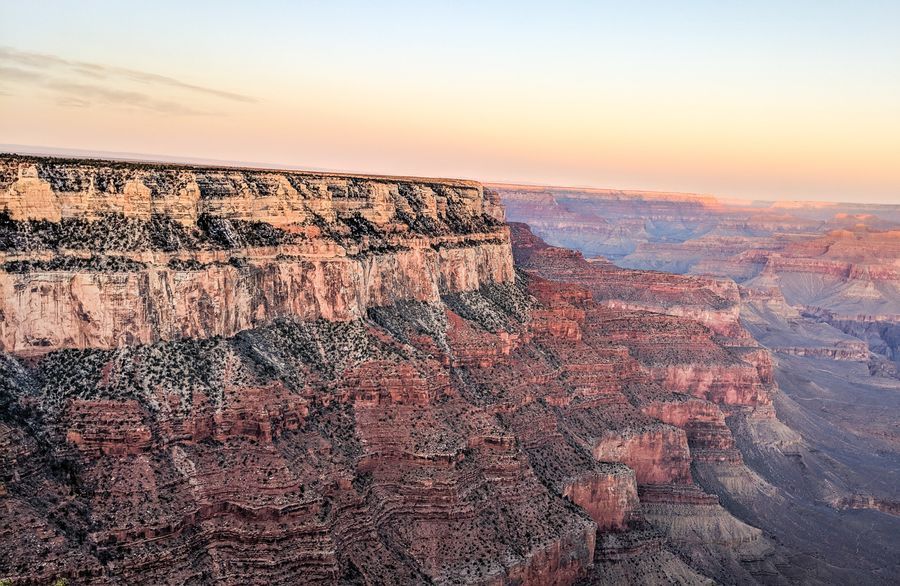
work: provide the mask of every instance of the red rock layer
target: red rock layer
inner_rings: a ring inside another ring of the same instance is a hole
[[[766,362],[739,331],[725,335],[683,316],[622,308],[597,297],[593,280],[602,277],[577,256],[562,254],[525,238],[525,276],[491,281],[476,289],[448,288],[438,300],[403,299],[371,307],[353,321],[283,319],[227,337],[125,345],[115,349],[58,350],[23,360],[4,355],[0,368],[3,527],[0,575],[27,582],[48,582],[60,577],[83,582],[310,583],[404,583],[565,584],[596,581],[615,563],[630,564],[629,577],[642,574],[651,560],[664,560],[665,576],[691,582],[702,578],[670,554],[669,547],[708,534],[710,547],[723,557],[738,540],[760,544],[760,533],[741,527],[691,479],[691,462],[738,461],[722,413],[767,408]],[[689,381],[679,388],[667,387],[658,369],[672,366]],[[724,388],[700,385],[710,374],[734,374]],[[545,265],[550,273],[576,275],[572,284],[543,279]],[[694,292],[686,291],[688,305],[700,303]]]

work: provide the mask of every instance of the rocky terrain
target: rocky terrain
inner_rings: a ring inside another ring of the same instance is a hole
[[[777,498],[758,499],[736,495],[734,482],[748,483],[745,473],[713,479],[704,465],[695,467],[695,476],[705,488],[724,496],[723,504],[741,518],[801,550],[831,551],[830,561],[888,543],[895,558],[900,537],[896,522],[900,465],[898,414],[900,391],[897,366],[900,250],[897,239],[900,207],[844,204],[775,204],[730,202],[689,195],[498,186],[510,218],[526,222],[549,241],[568,245],[594,256],[587,261],[572,252],[561,253],[580,268],[552,271],[557,278],[608,283],[622,281],[621,273],[652,287],[657,283],[684,283],[693,298],[713,299],[710,287],[733,291],[711,307],[729,307],[742,330],[771,355],[771,369],[779,391],[772,395],[776,418],[740,415],[727,420],[748,468],[782,495]],[[721,308],[716,314],[692,315],[723,335]],[[766,503],[787,502],[797,516],[765,510]],[[651,310],[676,315],[684,312],[679,302],[673,310],[657,304]],[[622,267],[673,271],[677,274],[628,270]],[[603,285],[594,293],[604,296]]]
[[[868,411],[891,392],[856,356],[845,358],[872,381],[861,392],[836,368],[825,393],[807,365],[834,357],[768,352],[744,314],[749,289],[718,278],[625,269],[547,244],[522,224],[505,225],[497,192],[470,182],[31,158],[8,155],[0,159],[0,350],[0,579],[10,583],[335,584],[529,584],[894,583],[900,578],[896,478],[879,471],[900,469],[891,418],[874,419],[861,442],[856,434]],[[849,402],[858,406],[844,417],[837,449],[826,401]],[[815,321],[843,341],[851,336]]]
[[[496,202],[484,199],[480,185],[455,181],[418,182],[368,177],[344,177],[287,173],[82,162],[39,162],[27,158],[5,157],[0,170],[0,313],[6,318],[0,326],[0,347],[21,355],[71,347],[113,348],[127,344],[229,335],[286,316],[343,321],[362,318],[369,307],[401,300],[436,301],[441,291],[474,290],[482,284],[511,281],[513,275],[508,241]]]
[[[601,257],[621,267],[724,277],[739,283],[744,301],[743,317],[767,347],[788,353],[831,358],[841,357],[865,360],[870,351],[873,370],[897,370],[900,355],[900,205],[846,204],[787,202],[740,202],[695,195],[497,185],[511,220],[528,223],[537,234],[553,244],[579,250],[589,258]]]

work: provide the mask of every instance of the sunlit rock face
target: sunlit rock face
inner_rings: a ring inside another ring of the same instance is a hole
[[[546,244],[521,225],[504,226],[496,196],[475,183],[9,158],[3,174],[4,318],[0,379],[0,577],[27,583],[219,583],[448,584],[772,583],[795,578],[790,561],[806,551],[775,543],[741,514],[764,520],[768,505],[783,507],[791,497],[745,466],[745,460],[768,459],[777,468],[788,449],[812,459],[804,440],[774,420],[773,402],[779,398],[770,357],[732,317],[739,290],[716,280],[619,269]],[[805,556],[802,562],[826,577],[833,567]],[[844,497],[834,507],[862,507],[870,501]]]
[[[513,275],[508,236],[495,196],[485,195],[480,185],[466,182],[316,175],[297,173],[25,158],[5,155],[0,161],[0,220],[3,224],[0,275],[0,348],[19,354],[39,353],[61,348],[113,348],[119,345],[233,334],[284,317],[346,321],[363,317],[367,308],[407,300],[435,302],[442,293],[473,290],[490,283],[511,282]]]

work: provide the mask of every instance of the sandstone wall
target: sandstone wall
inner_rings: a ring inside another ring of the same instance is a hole
[[[347,321],[365,316],[367,308],[408,300],[436,302],[441,294],[475,290],[487,284],[509,282],[514,278],[508,231],[497,219],[503,215],[493,197],[486,203],[481,185],[461,181],[326,175],[255,170],[200,168],[91,161],[70,161],[3,156],[0,160],[0,211],[6,219],[0,249],[0,350],[24,355],[64,348],[111,348],[125,344],[230,335],[284,317]],[[157,246],[159,224],[176,236]],[[109,231],[123,244],[108,251]],[[107,271],[110,258],[123,266]]]
[[[258,169],[223,168],[108,161],[73,160],[5,155],[0,160],[0,210],[6,210],[14,220],[41,220],[58,221],[63,218],[97,219],[103,213],[119,212],[128,217],[148,219],[152,214],[163,214],[189,226],[203,213],[229,218],[265,222],[275,225],[289,225],[303,221],[313,212],[332,217],[360,212],[373,222],[386,222],[394,218],[397,212],[410,210],[410,198],[421,200],[428,215],[435,218],[453,208],[460,208],[475,216],[486,212],[484,190],[478,182],[296,172]],[[487,207],[490,214],[500,214],[496,193],[490,192]]]

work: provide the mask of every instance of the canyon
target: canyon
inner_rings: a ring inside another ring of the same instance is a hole
[[[734,482],[749,478],[744,474],[714,478],[703,464],[693,469],[702,486],[721,495],[728,510],[782,542],[807,551],[830,552],[825,558],[851,560],[848,544],[860,550],[887,544],[896,558],[900,537],[896,523],[900,461],[897,419],[900,402],[897,354],[900,294],[900,205],[738,201],[688,194],[507,185],[489,186],[500,193],[510,220],[525,222],[545,241],[583,252],[566,254],[579,260],[580,270],[554,271],[558,277],[605,284],[593,289],[602,297],[608,284],[643,273],[647,291],[639,293],[648,310],[685,315],[684,302],[666,309],[661,284],[694,281],[692,297],[704,296],[707,311],[692,310],[693,318],[727,336],[724,324],[734,323],[764,351],[778,391],[771,395],[774,416],[764,420],[755,415],[726,418],[747,467],[781,495],[768,503],[790,503],[776,515],[766,510],[765,501],[736,495]],[[727,305],[715,300],[709,280],[731,291]],[[878,511],[862,524],[856,513]]]
[[[796,354],[863,359],[871,350],[872,369],[895,369],[900,352],[898,328],[900,321],[900,205],[812,202],[763,202],[720,199],[709,196],[652,192],[503,185],[491,186],[501,194],[511,220],[524,222],[549,243],[578,250],[591,260],[614,262],[619,267],[728,278],[738,284],[744,300],[742,318],[756,325],[757,336],[768,330],[766,346]]]
[[[895,583],[900,577],[898,390],[893,305],[898,255],[890,230],[844,226],[816,232],[805,216],[767,241],[764,251],[705,254],[671,245],[669,266],[637,267],[641,243],[629,236],[637,221],[613,223],[630,213],[661,225],[660,214],[704,215],[714,202],[673,195],[635,210],[619,200],[599,225],[573,211],[556,226],[554,194],[465,181],[1,155],[0,171],[0,579],[16,584],[79,583],[544,584]],[[614,245],[622,254],[594,258]]]

